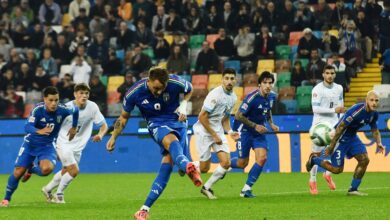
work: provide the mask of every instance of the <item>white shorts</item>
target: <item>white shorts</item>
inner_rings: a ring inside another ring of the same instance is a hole
[[[82,153],[83,152],[78,150],[76,151],[71,148],[67,146],[63,146],[65,147],[57,147],[56,150],[59,157],[61,161],[63,167],[65,167],[74,164],[79,164],[81,157]]]
[[[208,161],[211,157],[211,148],[212,148],[214,152],[218,152],[222,151],[228,153],[230,153],[230,151],[228,143],[225,135],[223,134],[219,134],[222,141],[222,145],[215,144],[213,139],[210,135],[202,133],[194,133],[197,135],[196,140],[196,145],[200,160],[201,161]]]

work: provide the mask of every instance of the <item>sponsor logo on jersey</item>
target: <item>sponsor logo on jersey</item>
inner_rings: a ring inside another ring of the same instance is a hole
[[[148,100],[146,99],[144,99],[142,103],[143,104],[149,104]]]
[[[44,122],[46,122],[46,120],[47,119],[43,118],[39,121]]]

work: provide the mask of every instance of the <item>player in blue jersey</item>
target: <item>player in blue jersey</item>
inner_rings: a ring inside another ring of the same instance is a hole
[[[25,125],[26,136],[24,137],[24,141],[20,149],[16,159],[14,172],[9,177],[5,196],[0,205],[0,206],[5,207],[9,206],[12,195],[15,191],[22,176],[25,181],[34,173],[40,176],[46,176],[50,174],[54,168],[56,161],[56,153],[54,145],[54,142],[58,135],[61,125],[65,118],[69,115],[73,115],[73,125],[69,132],[69,140],[72,140],[76,133],[76,128],[78,121],[78,109],[69,109],[62,105],[59,105],[59,93],[56,88],[51,86],[43,89],[44,101],[45,102],[37,104],[31,113]],[[33,164],[35,159],[37,159],[39,166],[34,166]]]
[[[279,127],[273,123],[271,110],[276,98],[276,94],[271,91],[272,86],[274,82],[274,77],[270,72],[264,71],[258,79],[259,88],[246,96],[235,116],[235,121],[233,125],[233,129],[241,132],[241,138],[237,143],[237,149],[239,154],[239,158],[231,158],[231,168],[245,168],[248,164],[250,151],[251,147],[255,153],[255,162],[248,175],[246,183],[241,191],[240,196],[246,198],[251,198],[255,196],[252,193],[252,187],[260,175],[267,159],[268,146],[266,138],[264,134],[268,131],[265,125],[267,121],[274,132],[279,131]]]
[[[372,133],[377,145],[377,153],[383,153],[386,148],[382,145],[380,132],[377,127],[378,113],[376,110],[379,102],[379,95],[374,91],[368,91],[365,103],[358,103],[351,107],[339,121],[335,126],[336,129],[335,134],[329,146],[324,151],[325,156],[331,155],[331,160],[330,162],[323,158],[313,155],[310,156],[308,161],[306,164],[306,168],[309,172],[314,165],[315,164],[331,172],[337,174],[343,172],[344,164],[344,158],[355,158],[358,163],[356,167],[351,185],[348,191],[347,195],[364,196],[368,194],[357,191],[369,163],[369,160],[365,145],[360,140],[357,135],[358,130],[365,125],[370,125]]]
[[[188,149],[186,107],[187,103],[191,96],[192,92],[192,85],[188,82],[175,75],[169,75],[166,69],[158,68],[153,68],[149,70],[149,78],[140,80],[128,90],[123,102],[123,109],[121,115],[114,125],[114,130],[110,139],[107,143],[107,150],[110,151],[114,150],[115,142],[118,136],[125,126],[132,111],[136,105],[140,110],[142,115],[147,122],[149,132],[154,141],[160,146],[160,151],[163,157],[160,169],[158,175],[154,181],[150,192],[144,204],[139,211],[135,212],[134,219],[143,220],[148,218],[150,208],[162,193],[168,183],[173,166],[173,164],[177,165],[179,169],[187,173],[196,186],[201,186],[202,182],[199,171],[194,163],[189,161],[184,150]],[[180,101],[180,95],[184,93],[184,100]]]

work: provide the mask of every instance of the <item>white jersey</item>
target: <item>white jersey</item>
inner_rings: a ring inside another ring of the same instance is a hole
[[[218,86],[208,93],[208,94],[204,101],[203,105],[202,110],[209,112],[209,120],[211,128],[218,134],[223,134],[224,132],[222,124],[222,120],[225,115],[230,115],[237,100],[237,97],[233,91],[229,94],[225,92],[222,86]],[[198,120],[194,125],[194,127],[203,133],[208,134],[208,132]]]
[[[105,119],[96,103],[88,100],[84,109],[79,109],[79,116],[77,128],[77,132],[73,140],[69,141],[69,136],[67,135],[69,130],[72,126],[72,117],[66,117],[62,125],[58,136],[57,143],[57,148],[65,148],[63,147],[71,148],[75,151],[82,151],[85,147],[91,135],[93,127],[93,124],[102,125],[105,121]],[[65,104],[68,107],[75,107],[74,101],[71,101]]]
[[[334,125],[338,122],[338,116],[335,112],[335,108],[344,106],[343,101],[343,89],[341,85],[334,83],[328,87],[324,85],[324,82],[321,82],[314,87],[312,91],[312,107],[314,116],[313,117],[313,121],[312,125],[313,125],[321,121],[326,121]]]

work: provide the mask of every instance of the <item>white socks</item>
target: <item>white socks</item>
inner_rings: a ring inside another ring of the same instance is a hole
[[[325,175],[327,176],[331,176],[332,173],[331,172],[326,170]]]
[[[145,205],[143,205],[140,210],[144,210],[148,212],[150,211],[150,207],[149,207]]]
[[[63,193],[66,188],[74,178],[75,177],[72,177],[68,172],[66,173],[62,176],[62,177],[59,185],[57,190],[57,194],[63,194]]]
[[[56,187],[60,184],[61,178],[62,177],[61,170],[59,171],[55,174],[53,178],[44,188],[47,192],[50,192]]]
[[[251,190],[251,186],[250,186],[246,184],[245,184],[242,190],[242,191],[246,191]]]
[[[310,173],[310,182],[316,182],[316,178],[318,167],[318,165],[314,165],[311,170]]]
[[[210,189],[217,181],[223,177],[228,170],[224,168],[220,165],[217,166],[217,167],[210,178],[207,181],[204,185],[204,186],[206,189]]]

